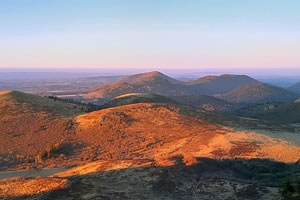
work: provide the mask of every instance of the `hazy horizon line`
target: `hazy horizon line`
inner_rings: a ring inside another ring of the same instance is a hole
[[[102,75],[129,75],[154,71],[158,71],[172,76],[187,76],[185,75],[194,76],[219,75],[223,74],[227,74],[246,75],[258,77],[300,77],[300,66],[298,69],[294,68],[261,68],[257,69],[251,68],[239,68],[241,69],[233,68],[173,68],[175,69],[167,68],[147,68],[109,68],[111,69],[105,68],[0,68],[0,73],[58,73],[81,74],[85,74],[90,75],[95,72],[95,76]]]

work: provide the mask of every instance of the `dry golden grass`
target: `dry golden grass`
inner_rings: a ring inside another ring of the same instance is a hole
[[[0,180],[0,197],[7,197],[5,198],[12,197],[16,197],[20,196],[37,194],[54,190],[57,190],[66,188],[68,184],[68,180],[67,179],[59,178],[46,178],[38,177],[36,178],[12,178],[8,179]]]
[[[200,117],[190,116],[183,114],[185,110],[177,107],[171,106],[152,104],[136,104],[134,105],[122,106],[82,115],[75,119],[78,123],[77,134],[92,144],[97,144],[110,153],[112,159],[135,158],[138,154],[144,158],[153,159],[160,165],[172,165],[171,157],[178,155],[193,157],[230,158],[243,158],[247,159],[256,158],[267,158],[285,162],[296,162],[300,157],[300,147],[282,140],[272,138],[262,134],[251,132],[236,132],[230,129],[216,125],[204,120]]]
[[[173,157],[182,157],[183,164],[190,166],[198,162],[198,157],[204,157],[220,159],[227,158],[233,160],[237,158],[249,159],[254,158],[266,158],[286,162],[296,162],[300,157],[300,147],[296,145],[261,134],[252,132],[236,132],[226,127],[206,121],[208,115],[183,107],[164,104],[152,104],[144,103],[115,107],[77,116],[73,119],[73,111],[64,115],[59,112],[52,112],[39,108],[28,107],[30,101],[36,102],[36,100],[26,100],[27,102],[21,102],[9,96],[12,92],[7,92],[0,97],[0,124],[4,131],[1,133],[0,148],[0,153],[7,153],[11,151],[13,156],[16,152],[22,155],[35,155],[39,150],[44,150],[47,145],[61,141],[68,140],[71,144],[78,143],[82,146],[69,157],[56,157],[52,158],[55,162],[59,162],[61,166],[82,165],[56,175],[60,177],[70,177],[76,175],[85,175],[100,172],[105,172],[153,166],[160,167],[173,167],[177,161]],[[66,188],[68,180],[59,178],[51,178],[19,179],[8,179],[0,182],[0,195],[5,196],[17,196],[38,194],[43,192]],[[44,166],[49,166],[46,160]]]
[[[74,124],[72,120],[72,117],[81,113],[80,109],[74,107],[75,105],[57,101],[50,99],[14,91],[5,91],[0,93],[0,125],[1,129],[0,140],[0,167],[13,166],[17,163],[22,162],[32,162],[35,156],[49,146],[69,140],[74,138]]]
[[[60,155],[45,161],[37,167],[62,167],[77,164],[83,164],[88,161],[101,160],[151,159],[159,166],[173,165],[174,161],[170,158],[179,155],[186,157],[187,164],[193,163],[193,157],[228,158],[267,158],[287,162],[295,162],[300,158],[299,146],[256,133],[236,132],[223,126],[211,123],[205,119],[211,116],[185,107],[163,104],[156,104],[144,103],[115,107],[77,116],[73,119],[72,116],[78,112],[72,105],[18,92],[8,91],[0,94],[0,125],[2,129],[0,141],[0,154],[9,154],[8,158],[0,158],[8,160],[15,158],[17,162],[25,161],[44,151],[48,146],[68,142],[70,146],[77,145],[76,149],[70,156]],[[60,106],[66,106],[67,110],[72,109],[62,116]],[[52,111],[46,111],[52,106],[57,108]],[[40,105],[34,108],[35,104]],[[10,163],[12,167],[14,163]]]
[[[23,107],[28,107],[26,108],[31,109],[34,111],[41,112],[41,111],[48,112],[59,117],[60,115],[65,117],[74,116],[79,114],[83,112],[78,107],[74,108],[76,105],[59,101],[56,101],[52,99],[24,93],[16,91],[8,90],[9,91],[4,91],[0,92],[0,108],[5,109],[5,107],[19,108],[17,107],[21,106],[20,110]]]

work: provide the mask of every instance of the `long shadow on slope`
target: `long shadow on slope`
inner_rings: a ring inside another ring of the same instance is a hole
[[[69,187],[66,189],[43,193],[31,196],[25,196],[13,198],[8,198],[9,200],[24,199],[41,199],[45,200],[50,199],[146,199],[228,199],[266,199],[266,195],[273,193],[278,199],[277,188],[271,191],[269,187],[278,187],[288,178],[293,181],[300,177],[300,164],[289,164],[263,159],[241,160],[217,160],[206,158],[198,158],[198,163],[187,167],[183,162],[181,157],[175,157],[176,164],[172,166],[156,166],[131,168],[109,171],[104,171],[78,176],[69,177]]]

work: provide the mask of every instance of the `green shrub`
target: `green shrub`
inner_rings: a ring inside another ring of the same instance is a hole
[[[293,183],[289,180],[288,180],[283,184],[279,190],[281,197],[285,200],[295,200],[300,199],[300,179],[299,179],[294,183]]]

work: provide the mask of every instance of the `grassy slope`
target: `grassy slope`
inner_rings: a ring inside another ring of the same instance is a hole
[[[227,111],[233,109],[236,105],[214,97],[205,95],[186,95],[184,96],[177,96],[169,97],[172,99],[180,103],[187,105],[204,109],[210,111]]]
[[[65,189],[47,193],[41,193],[33,197],[37,199],[80,197],[87,199],[111,197],[120,198],[158,198],[163,196],[172,200],[179,196],[189,198],[194,197],[214,199],[221,198],[225,196],[215,197],[219,190],[226,191],[226,195],[244,199],[248,194],[252,198],[259,199],[260,192],[269,188],[253,188],[251,184],[241,183],[250,179],[255,184],[261,182],[271,182],[277,179],[274,174],[289,173],[290,168],[282,164],[274,166],[275,172],[268,165],[277,165],[277,163],[252,164],[244,161],[236,161],[235,158],[271,158],[278,161],[294,162],[299,159],[300,147],[256,133],[236,132],[218,124],[218,120],[227,121],[234,124],[236,118],[216,115],[204,111],[183,106],[143,103],[116,107],[76,116],[77,125],[69,127],[69,123],[73,116],[79,113],[71,106],[63,112],[59,109],[52,108],[53,100],[29,96],[20,93],[11,92],[1,95],[0,122],[5,131],[0,136],[6,140],[0,140],[2,150],[16,152],[21,151],[28,154],[35,150],[41,150],[48,144],[67,138],[79,141],[84,145],[74,156],[65,159],[55,158],[60,165],[87,163],[94,160],[100,160],[77,168],[60,175],[69,177],[70,184],[66,184],[65,179],[43,179],[10,180],[0,181],[0,188],[6,188],[9,183],[12,187],[7,188],[8,194],[14,195],[23,192],[24,184],[30,187],[37,184],[44,185],[40,190],[32,190],[30,195],[39,193],[44,187],[45,191],[60,188]],[[198,166],[198,157],[208,157],[216,159],[227,158],[234,161],[200,161]],[[268,199],[264,191],[260,199]],[[211,175],[219,177],[202,179],[203,176],[211,177]],[[234,182],[223,178],[235,178]],[[61,106],[68,106],[63,103],[57,102]],[[48,166],[47,160],[43,167]],[[78,159],[69,162],[74,157]],[[26,197],[31,200],[31,195]],[[203,190],[208,191],[204,195]],[[32,105],[36,105],[34,109]]]
[[[300,123],[300,103],[294,102],[290,102],[292,103],[280,104],[265,104],[249,107],[244,108],[236,111],[235,114],[242,116],[261,119],[274,121],[278,123]]]
[[[245,86],[251,85],[259,83],[260,82],[250,77],[243,75],[237,75],[223,74],[225,75],[215,76],[208,76],[195,80],[189,82],[186,84],[196,87],[200,90],[209,91],[207,94],[209,95],[218,94],[223,94],[231,91],[240,87]]]
[[[51,144],[64,143],[68,141],[76,141],[76,145],[71,142],[71,146],[81,146],[70,158],[71,162],[52,159],[49,163],[45,162],[42,166],[46,166],[52,162],[60,166],[82,163],[87,159],[118,159],[144,157],[154,157],[160,163],[169,162],[169,157],[177,154],[192,155],[199,155],[216,158],[221,156],[231,158],[237,156],[248,158],[256,157],[263,153],[267,157],[283,161],[293,161],[297,158],[298,148],[293,146],[289,149],[287,145],[279,143],[274,149],[270,150],[274,143],[273,139],[242,133],[236,136],[229,130],[217,124],[221,121],[230,121],[231,117],[225,118],[199,110],[177,105],[141,103],[106,109],[86,114],[80,115],[80,110],[74,108],[74,105],[17,92],[5,92],[0,97],[1,102],[0,111],[0,124],[2,128],[0,144],[0,153],[7,156],[2,158],[21,157],[20,163],[25,156],[35,156]],[[288,159],[278,155],[277,151],[288,151],[294,151]],[[270,144],[263,146],[257,146],[250,138],[260,138],[260,143]],[[242,140],[249,141],[246,146]],[[230,123],[235,124],[234,117]],[[268,153],[265,147],[270,148]],[[4,162],[3,165],[10,164]]]
[[[81,113],[80,109],[71,104],[61,102],[42,97],[27,94],[15,91],[5,91],[0,93],[0,125],[1,129],[0,140],[0,152],[2,161],[8,158],[16,157],[20,156],[22,158],[35,155],[40,151],[44,149],[49,145],[59,143],[67,138],[71,137],[73,128],[72,117]],[[1,163],[5,165],[5,161]]]
[[[169,98],[159,95],[155,94],[139,93],[131,93],[123,95],[114,98],[112,99],[108,102],[104,104],[104,106],[111,107],[119,106],[124,105],[139,103],[162,103],[177,104],[177,102]]]
[[[67,117],[74,116],[80,114],[81,112],[79,108],[74,108],[75,105],[71,104],[69,104],[59,101],[55,101],[52,99],[42,97],[24,93],[16,91],[2,91],[4,92],[0,92],[0,103],[1,109],[5,109],[5,107],[13,107],[17,109],[18,109],[17,106],[23,107],[25,108],[26,107],[35,111],[41,112],[42,111],[52,113],[50,114],[58,116]]]
[[[254,133],[248,133],[244,132],[234,133],[230,130],[216,124],[210,120],[211,114],[200,110],[196,110],[186,107],[162,104],[150,104],[140,103],[112,108],[81,115],[76,118],[78,124],[77,135],[107,153],[107,158],[114,159],[131,159],[139,157],[156,159],[156,162],[163,164],[169,162],[169,158],[179,154],[185,156],[200,156],[217,158],[221,157],[226,158],[242,157],[245,158],[271,158],[281,161],[296,161],[300,154],[300,148],[294,145],[290,145],[270,137]],[[282,151],[291,156],[288,157],[283,156]],[[236,123],[233,117],[231,123]]]
[[[295,100],[297,97],[297,95],[287,90],[277,87],[272,86],[265,84],[257,84],[255,85],[245,86],[220,96],[219,95],[220,98],[230,102],[237,103],[250,103],[248,104],[255,103],[276,102],[287,102]]]

